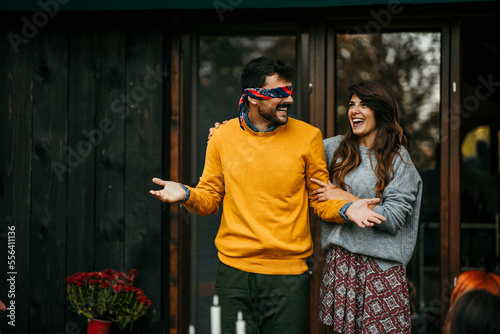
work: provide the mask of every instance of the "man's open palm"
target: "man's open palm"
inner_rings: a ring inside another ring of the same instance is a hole
[[[161,201],[171,203],[177,202],[183,200],[186,194],[186,192],[179,183],[170,181],[165,181],[161,179],[157,178],[153,178],[153,182],[163,187],[163,189],[159,190],[150,190],[150,193]]]

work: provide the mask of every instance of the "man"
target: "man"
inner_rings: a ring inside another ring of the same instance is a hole
[[[244,93],[240,101],[239,118],[233,119],[214,133],[208,144],[203,174],[196,188],[188,187],[178,183],[154,178],[153,182],[163,187],[161,191],[150,191],[156,198],[169,203],[182,202],[188,211],[202,216],[217,213],[220,205],[224,204],[220,226],[215,242],[221,263],[217,278],[216,293],[219,297],[222,313],[222,333],[233,333],[238,311],[242,311],[247,322],[247,333],[291,333],[303,333],[307,285],[307,270],[306,259],[314,252],[310,233],[308,192],[318,187],[309,178],[328,180],[323,143],[320,130],[299,120],[288,119],[288,111],[292,103],[292,82],[295,76],[295,70],[282,61],[261,57],[251,61],[245,66],[241,78],[242,89]],[[340,223],[347,223],[346,219],[365,226],[371,226],[386,218],[369,210],[368,205],[378,203],[378,198],[349,203],[339,200],[310,203],[315,213],[325,221]],[[248,113],[244,107],[244,103],[248,103]]]

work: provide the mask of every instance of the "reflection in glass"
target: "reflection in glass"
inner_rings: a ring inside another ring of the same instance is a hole
[[[244,65],[253,58],[264,56],[281,59],[291,64],[295,64],[295,36],[239,36],[215,36],[201,36],[199,43],[197,120],[199,121],[196,131],[201,137],[205,137],[209,127],[213,125],[215,121],[220,121],[236,117],[238,102],[241,95],[240,76]],[[197,164],[197,175],[201,175],[203,164]],[[198,150],[204,158],[204,149]],[[203,142],[203,147],[207,144]]]
[[[490,136],[490,130],[489,126],[478,126],[473,130],[468,132],[462,143],[462,159],[466,168],[475,175],[480,176],[486,176],[491,175],[491,171],[490,167],[491,163],[490,144],[491,143]]]
[[[498,90],[493,94],[485,94],[475,102],[473,108],[469,102],[476,98],[478,90],[482,88],[484,77],[500,77],[500,71],[497,67],[488,66],[492,61],[497,62],[500,56],[500,46],[497,33],[488,27],[489,23],[479,18],[471,18],[462,22],[462,29],[468,33],[462,34],[461,45],[461,58],[467,61],[462,63],[461,70],[460,90],[461,106],[468,112],[462,116],[460,127],[460,133],[463,137],[461,142],[460,187],[460,271],[475,269],[490,271],[500,275],[500,175],[499,171],[500,161],[500,144],[499,140],[500,124],[500,109]],[[498,24],[495,22],[490,22],[492,27]]]
[[[240,77],[244,65],[253,58],[260,56],[264,56],[281,59],[296,66],[296,36],[237,36],[203,35],[199,39],[199,44],[196,103],[194,107],[192,121],[192,183],[196,184],[203,171],[207,141],[208,130],[217,122],[237,117],[238,102],[241,96]],[[191,216],[191,299],[190,322],[195,325],[197,334],[208,334],[210,330],[210,322],[209,311],[215,289],[216,274],[219,262],[214,242],[219,226],[221,209],[217,215],[204,217]],[[291,117],[296,109],[292,106]]]
[[[439,172],[440,100],[441,34],[432,32],[398,32],[377,34],[337,34],[336,39],[336,134],[343,134],[349,125],[347,115],[348,86],[359,81],[378,81],[383,83],[394,93],[400,109],[400,123],[408,139],[410,154],[424,182],[419,235],[413,257],[407,267],[414,332],[441,333],[439,321],[440,304],[435,302],[439,299],[440,277],[439,267],[440,241],[439,223],[440,219],[440,176]]]
[[[337,34],[337,71],[336,84],[337,116],[336,125],[337,133],[345,133],[348,122],[346,121],[347,113],[348,86],[359,81],[379,81],[385,84],[393,93],[399,104],[400,112],[400,122],[412,146],[412,157],[417,168],[436,168],[436,159],[434,155],[440,132],[439,123],[440,84],[440,33],[425,33],[409,32],[407,33],[359,34],[360,35],[342,34]]]
[[[500,155],[499,146],[495,145],[499,139],[495,125],[482,125],[474,128],[466,133],[461,145],[462,157],[462,171],[461,216],[462,220],[461,225],[462,232],[460,236],[461,244],[461,263],[462,271],[473,269],[483,270],[487,268],[491,269],[495,267],[495,259],[499,254],[498,236],[500,227],[498,213],[494,210],[498,189],[495,185],[498,180],[499,172],[498,160]]]

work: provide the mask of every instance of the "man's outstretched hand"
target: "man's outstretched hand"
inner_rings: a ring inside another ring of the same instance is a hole
[[[349,220],[357,224],[361,228],[374,226],[374,224],[379,224],[387,219],[385,217],[375,212],[369,208],[369,205],[374,205],[380,202],[380,198],[373,198],[371,199],[361,199],[354,202],[348,208],[345,213]]]
[[[165,181],[161,179],[157,178],[153,178],[152,181],[157,184],[164,188],[160,190],[150,190],[150,193],[161,201],[171,203],[177,202],[183,200],[186,194],[186,192],[179,183],[170,181]]]

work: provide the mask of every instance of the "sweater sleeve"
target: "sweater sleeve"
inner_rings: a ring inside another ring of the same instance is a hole
[[[214,136],[208,143],[206,154],[204,169],[202,175],[196,188],[188,187],[190,190],[190,195],[187,201],[182,204],[190,212],[201,216],[205,216],[217,213],[223,199],[225,192],[224,178],[220,156],[217,147],[217,141],[216,136]]]
[[[407,220],[413,213],[415,202],[422,186],[422,182],[420,176],[412,163],[408,153],[405,150],[403,156],[404,162],[398,155],[394,159],[394,177],[384,190],[382,196],[382,200],[380,204],[375,207],[374,211],[386,217],[386,221],[381,223],[378,227],[393,234],[402,229]]]
[[[321,133],[318,129],[310,144],[310,153],[307,161],[306,170],[306,175],[307,189],[308,193],[320,187],[320,186],[312,182],[309,178],[316,178],[326,183],[329,179],[329,174],[326,167],[325,152]],[[309,200],[310,205],[313,209],[315,214],[320,217],[323,221],[330,222],[343,223],[347,222],[339,214],[340,209],[349,202],[342,200],[330,200],[322,202],[314,201]]]

